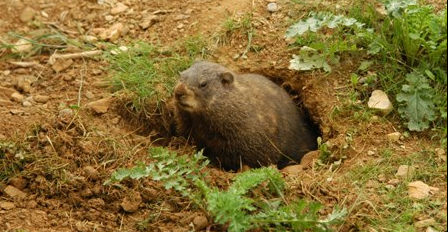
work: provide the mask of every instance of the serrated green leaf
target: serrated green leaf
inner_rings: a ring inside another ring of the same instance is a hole
[[[407,125],[409,130],[414,131],[421,131],[429,127],[429,123],[435,120],[435,107],[432,98],[434,94],[434,91],[429,85],[426,78],[421,74],[415,71],[406,75],[407,85],[403,85],[401,91],[396,98],[401,104],[398,110],[401,115],[407,120]]]

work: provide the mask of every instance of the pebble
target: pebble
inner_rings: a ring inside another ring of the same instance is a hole
[[[122,23],[115,23],[115,24],[108,28],[101,31],[99,35],[99,37],[103,40],[108,40],[112,42],[116,41],[119,38],[123,35],[127,33],[127,29],[125,27]]]
[[[398,168],[397,172],[396,172],[395,176],[402,179],[406,179],[411,177],[414,171],[414,167],[413,167],[406,165],[400,165]]]
[[[29,101],[25,100],[26,101],[23,101],[22,105],[25,107],[30,107],[34,105]]]
[[[15,92],[17,93],[13,93],[11,96],[11,98],[13,101],[21,103],[24,99],[24,96],[22,94]]]
[[[33,97],[33,100],[38,103],[42,103],[44,104],[48,102],[50,98],[49,96],[43,95],[37,95]]]
[[[15,204],[12,202],[7,202],[3,201],[1,202],[0,203],[0,208],[6,210],[10,210],[16,208]]]
[[[193,219],[193,223],[195,231],[200,231],[204,229],[208,226],[209,223],[207,217],[203,216],[197,216]]]
[[[395,132],[387,134],[387,139],[391,142],[397,142],[399,141],[401,137],[401,133],[399,132]]]
[[[33,45],[28,41],[30,40],[25,38],[21,38],[13,45],[12,46],[11,51],[14,52],[19,53],[23,53],[28,52],[32,49]]]
[[[421,199],[428,197],[430,193],[430,188],[428,185],[421,181],[415,181],[408,184],[408,193],[410,198],[418,200]]]
[[[25,23],[30,21],[34,18],[35,14],[35,12],[32,8],[28,7],[27,7],[21,12],[19,17],[21,21]]]
[[[106,15],[105,18],[106,21],[111,21],[115,18],[111,15]]]
[[[35,79],[34,78],[26,76],[21,76],[19,77],[18,77],[16,85],[15,84],[16,89],[22,92],[26,93],[30,93],[31,89],[31,83],[32,83],[31,79]]]
[[[61,71],[65,70],[71,66],[74,63],[72,59],[57,59],[53,65],[52,64],[52,69],[57,73],[61,72]]]
[[[378,110],[379,113],[383,116],[387,115],[388,114],[392,111],[393,107],[393,106],[386,93],[381,90],[374,90],[372,93],[371,97],[369,98],[368,105],[369,108]]]
[[[106,113],[108,110],[112,102],[112,98],[108,97],[110,98],[106,98],[95,101],[88,104],[89,107],[97,113],[100,114]]]
[[[12,198],[24,198],[28,195],[26,193],[10,185],[8,185],[3,191],[6,195]]]
[[[115,7],[111,9],[110,13],[113,15],[117,15],[122,13],[126,11],[129,7],[126,5],[120,2],[119,1]]]
[[[159,17],[156,15],[148,15],[150,16],[146,16],[139,25],[142,29],[146,30],[147,29],[159,21]]]
[[[267,9],[270,13],[274,13],[274,12],[278,11],[278,7],[277,3],[273,2],[272,2],[267,5]]]
[[[94,43],[98,41],[98,38],[94,36],[88,35],[83,35],[85,36],[81,36],[81,40],[88,43]]]
[[[94,167],[90,166],[86,166],[85,168],[84,166],[83,173],[85,178],[86,176],[86,178],[94,181],[99,179],[99,173]]]
[[[93,99],[95,97],[93,93],[89,91],[85,91],[87,92],[84,94],[87,99]]]

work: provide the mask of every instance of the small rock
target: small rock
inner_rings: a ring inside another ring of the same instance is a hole
[[[412,175],[414,171],[414,168],[407,165],[400,165],[395,176],[401,179],[407,179],[411,178]]]
[[[10,112],[12,115],[21,115],[25,114],[25,111],[17,109],[11,109]]]
[[[24,99],[24,96],[22,94],[18,93],[13,93],[11,96],[11,98],[13,101],[21,103]]]
[[[30,102],[31,101],[25,100],[22,102],[22,106],[26,107],[30,107],[34,105]]]
[[[25,76],[21,76],[17,78],[17,83],[15,85],[16,89],[24,93],[30,93],[31,89],[31,85],[33,77]]]
[[[98,38],[94,36],[88,35],[83,35],[85,36],[81,36],[81,40],[88,43],[94,43],[98,41]]]
[[[417,228],[422,228],[434,225],[435,223],[436,225],[436,220],[433,218],[429,218],[431,219],[427,219],[419,221],[413,224]]]
[[[50,98],[49,96],[43,95],[37,95],[33,97],[33,100],[38,103],[42,103],[44,104],[48,102]]]
[[[303,167],[300,163],[299,165],[291,165],[286,167],[281,170],[282,173],[288,176],[296,176],[303,171]]]
[[[35,14],[35,12],[32,8],[28,7],[27,7],[21,12],[19,17],[21,21],[25,23],[30,21],[34,18]]]
[[[438,231],[431,227],[428,227],[425,232],[438,232]]]
[[[124,211],[132,213],[137,211],[139,207],[142,202],[142,198],[140,194],[141,193],[136,192],[131,196],[125,197],[120,205],[123,209]]]
[[[410,198],[418,200],[421,199],[428,197],[430,193],[430,187],[426,184],[421,181],[416,181],[408,184],[408,193]]]
[[[394,133],[387,134],[387,139],[391,142],[398,142],[400,140],[401,134],[400,132],[392,132]]]
[[[274,13],[274,12],[278,11],[278,7],[277,3],[273,2],[272,2],[267,5],[267,9],[270,13]]]
[[[103,71],[104,70],[98,69],[93,69],[92,72],[92,74],[97,75],[101,74]]]
[[[145,17],[142,20],[142,21],[139,25],[141,28],[145,30],[153,25],[159,21],[159,17],[156,15],[149,15]]]
[[[178,28],[179,30],[184,28],[184,24],[180,23],[182,24],[178,24],[177,26],[177,30]]]
[[[26,193],[10,185],[9,185],[4,189],[4,193],[8,196],[12,198],[24,198],[28,195]]]
[[[193,219],[193,223],[195,231],[200,231],[204,229],[208,226],[209,223],[207,217],[203,216],[197,216]]]
[[[122,13],[126,11],[129,7],[126,5],[120,2],[119,1],[115,7],[111,9],[110,13],[113,15],[117,15]]]
[[[93,99],[95,97],[93,93],[89,91],[85,91],[87,92],[84,94],[87,99]]]
[[[70,81],[74,78],[70,75],[63,75],[63,80],[68,82],[69,81]]]
[[[57,73],[58,73],[66,69],[72,65],[74,63],[72,59],[57,59],[53,65],[52,64],[52,69]]]
[[[94,181],[99,179],[99,173],[94,167],[90,166],[86,166],[85,168],[84,166],[83,173],[84,177],[86,177],[86,178]]]
[[[114,18],[114,16],[110,15],[106,15],[105,18],[106,21],[112,21]]]
[[[29,52],[32,48],[34,46],[30,43],[30,39],[22,38],[21,38],[12,46],[11,50],[12,52],[21,53]]]
[[[367,154],[370,156],[371,156],[375,155],[375,151],[370,150],[366,152],[368,153]]]
[[[95,101],[88,104],[89,107],[97,113],[100,114],[106,113],[108,110],[112,102],[112,98],[108,97],[110,98],[106,98]]]
[[[108,40],[112,42],[116,41],[119,38],[127,32],[124,25],[121,23],[116,23],[109,28],[102,31],[99,36],[103,40]]]
[[[379,117],[375,115],[374,115],[369,119],[373,122],[375,122],[379,121]]]
[[[15,208],[16,207],[14,203],[12,202],[7,202],[4,201],[0,202],[0,208],[6,210],[10,210]]]
[[[369,108],[375,109],[379,111],[381,115],[385,116],[391,112],[393,108],[393,106],[386,93],[385,93],[381,90],[374,90],[371,97],[369,98],[368,105]]]

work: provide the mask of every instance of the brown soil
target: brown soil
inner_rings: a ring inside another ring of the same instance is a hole
[[[108,76],[107,63],[100,59],[75,59],[59,72],[47,62],[55,49],[43,51],[30,57],[20,57],[13,54],[9,48],[0,50],[0,100],[0,141],[11,141],[16,144],[5,153],[5,158],[27,163],[24,168],[0,184],[0,230],[7,231],[138,231],[136,225],[150,218],[144,231],[189,231],[205,212],[195,208],[184,198],[153,181],[128,181],[120,185],[108,186],[102,185],[116,168],[132,166],[137,160],[145,160],[147,148],[156,144],[161,132],[154,130],[147,133],[136,133],[139,129],[128,114],[124,114],[121,98],[113,96],[104,81]],[[228,17],[239,17],[248,12],[252,13],[256,34],[251,43],[263,49],[257,52],[249,51],[246,58],[234,59],[235,55],[243,55],[247,44],[246,35],[234,35],[224,44],[216,44],[210,59],[239,71],[264,74],[288,89],[319,127],[324,141],[330,141],[335,158],[343,158],[344,162],[333,173],[333,182],[328,181],[328,173],[308,168],[297,176],[286,178],[289,187],[287,197],[299,197],[323,203],[328,214],[335,204],[349,206],[358,200],[356,190],[351,191],[351,183],[343,183],[336,176],[377,157],[368,155],[368,151],[378,152],[387,147],[399,155],[434,149],[436,145],[427,134],[414,134],[396,144],[387,143],[386,135],[397,130],[404,131],[395,115],[376,120],[354,120],[352,111],[346,111],[334,118],[334,110],[349,108],[350,73],[358,67],[357,58],[345,57],[330,75],[319,73],[299,73],[287,69],[292,52],[283,36],[290,21],[306,14],[306,12],[292,11],[286,1],[277,1],[281,8],[276,14],[266,11],[267,0],[221,0],[152,1],[122,0],[129,8],[125,12],[111,16],[111,11],[118,1],[9,0],[0,2],[0,41],[11,44],[18,40],[7,33],[25,34],[39,33],[37,28],[50,28],[77,40],[83,35],[99,36],[100,28],[107,28],[120,21],[128,31],[113,42],[122,45],[137,40],[168,45],[188,36],[200,34],[213,36],[219,34],[222,22]],[[367,230],[367,226],[358,220],[356,213],[366,209],[352,209],[355,211],[339,229],[345,231]],[[226,186],[233,174],[209,167],[210,177],[220,186]],[[185,145],[181,138],[173,138],[163,144],[182,153],[190,153],[194,149]],[[29,107],[1,95],[4,89],[17,91],[31,102]],[[147,15],[156,12],[159,20],[147,29],[142,29],[139,25]],[[104,104],[110,108],[99,114],[87,105],[101,99],[110,99]],[[429,185],[440,188],[437,198],[446,199],[446,179]],[[19,19],[25,8],[30,8],[35,14],[31,20]],[[25,197],[13,197],[5,192],[13,185],[15,191],[26,193]],[[27,68],[13,63],[13,61],[34,61],[39,64]],[[29,90],[24,90],[18,82],[29,79]],[[58,53],[80,52],[76,47],[70,47]],[[20,161],[20,151],[34,155]],[[67,106],[79,104],[80,111],[67,110]],[[220,231],[224,229],[210,223],[210,231]],[[365,95],[358,104],[367,104]],[[446,204],[439,209],[446,214]],[[3,206],[6,203],[13,203],[13,207]],[[40,94],[45,100],[36,100]],[[319,3],[309,3],[319,7]]]

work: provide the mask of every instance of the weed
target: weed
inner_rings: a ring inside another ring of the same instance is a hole
[[[304,71],[316,69],[322,69],[327,72],[331,72],[331,64],[336,64],[340,53],[356,51],[365,52],[371,63],[377,60],[384,65],[375,72],[384,90],[395,96],[400,105],[398,111],[403,118],[409,130],[416,131],[421,131],[430,127],[431,123],[436,127],[441,128],[442,134],[446,139],[446,120],[447,110],[446,91],[447,76],[446,71],[447,53],[447,11],[435,13],[431,6],[419,5],[414,1],[391,0],[385,2],[385,10],[388,15],[381,15],[372,4],[365,7],[366,3],[359,3],[349,10],[351,18],[341,15],[336,15],[326,12],[311,13],[309,18],[292,25],[286,32],[286,37],[296,38],[296,45],[301,46],[300,53],[292,58],[290,68],[295,70]],[[360,79],[352,75],[352,84],[357,85]],[[364,71],[368,71],[370,66],[360,63]],[[323,32],[316,37],[318,31]],[[367,9],[366,13],[360,10]],[[328,29],[326,34],[324,28]],[[365,47],[365,51],[360,49]]]
[[[444,223],[446,226],[446,216],[437,214],[444,203],[442,199],[424,199],[417,202],[408,198],[408,183],[419,180],[427,183],[431,185],[433,181],[443,177],[446,173],[446,163],[440,164],[433,153],[425,151],[404,156],[395,154],[392,150],[385,150],[380,152],[381,159],[372,160],[351,170],[346,177],[349,180],[356,180],[353,184],[358,190],[360,196],[367,192],[370,197],[369,201],[375,208],[379,216],[366,218],[371,226],[376,230],[389,231],[416,231],[414,224],[414,219],[420,215],[425,215],[436,218],[433,228],[442,229]],[[399,165],[407,165],[415,171],[405,179],[397,179],[395,174]],[[373,197],[370,193],[376,192],[378,195]],[[399,183],[391,184],[393,179]]]
[[[105,184],[110,184],[128,178],[139,179],[150,176],[153,180],[162,182],[167,189],[174,189],[211,214],[215,222],[222,225],[228,225],[228,231],[235,232],[258,228],[275,228],[282,231],[290,230],[295,231],[301,231],[308,229],[315,231],[331,231],[330,226],[340,221],[345,216],[346,211],[336,209],[324,219],[319,219],[318,212],[322,205],[316,203],[309,203],[302,200],[287,204],[282,198],[285,185],[281,175],[276,169],[270,168],[253,169],[237,175],[227,190],[220,190],[215,187],[210,187],[204,178],[206,174],[202,170],[209,163],[200,153],[190,156],[180,156],[163,148],[153,148],[149,152],[156,161],[147,165],[140,163],[132,169],[118,169]]]

